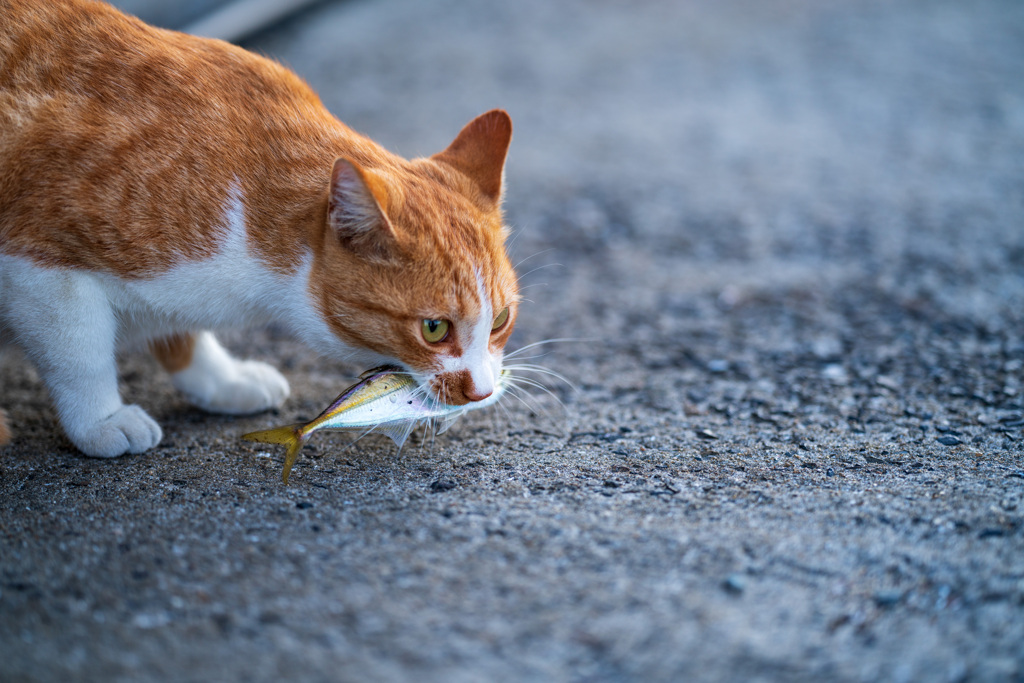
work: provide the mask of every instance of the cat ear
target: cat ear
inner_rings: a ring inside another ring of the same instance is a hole
[[[333,165],[328,203],[328,224],[342,244],[351,250],[365,256],[387,259],[391,254],[396,242],[395,231],[383,208],[388,202],[387,186],[379,176],[346,158],[338,158]]]
[[[484,200],[496,207],[500,204],[502,197],[504,165],[512,134],[512,124],[509,115],[503,110],[495,109],[479,116],[465,126],[452,143],[441,153],[434,155],[433,159],[453,167],[470,178],[478,187]]]

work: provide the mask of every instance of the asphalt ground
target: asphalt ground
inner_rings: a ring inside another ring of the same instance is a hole
[[[16,439],[0,455],[0,680],[661,681],[673,680],[1016,681],[1024,679],[1024,9],[1020,2],[743,0],[715,2],[480,2],[382,0],[325,2],[245,43],[299,71],[341,119],[406,157],[438,152],[472,116],[500,105],[516,123],[508,170],[507,215],[526,298],[511,346],[564,338],[521,354],[567,379],[536,375],[547,388],[468,416],[443,436],[419,435],[399,453],[384,437],[324,436],[305,449],[286,488],[279,481],[283,453],[238,440],[243,432],[314,415],[363,369],[316,357],[277,329],[231,333],[226,341],[239,354],[275,362],[291,380],[293,395],[279,412],[242,419],[211,417],[187,407],[149,357],[129,354],[121,365],[125,398],[144,406],[164,425],[165,441],[155,452],[105,462],[80,457],[60,433],[44,389],[16,352],[0,359],[0,402],[11,414]]]

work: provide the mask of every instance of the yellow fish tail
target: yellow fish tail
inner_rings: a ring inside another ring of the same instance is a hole
[[[288,446],[285,457],[285,462],[282,474],[282,482],[287,485],[290,472],[306,439],[306,435],[302,431],[303,424],[294,424],[277,428],[249,433],[242,436],[242,440],[254,441],[263,443],[284,444]]]

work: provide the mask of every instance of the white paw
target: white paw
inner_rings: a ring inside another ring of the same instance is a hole
[[[217,377],[207,377],[200,381],[178,382],[180,388],[194,405],[210,412],[237,415],[251,414],[278,407],[283,403],[290,393],[287,380],[272,366],[258,361],[232,361],[231,371],[222,373]]]
[[[90,426],[80,429],[68,430],[69,437],[84,454],[94,457],[114,457],[129,453],[140,453],[155,447],[162,438],[161,427],[142,409],[134,404],[121,407],[110,416]]]

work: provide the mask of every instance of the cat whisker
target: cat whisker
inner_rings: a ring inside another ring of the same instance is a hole
[[[507,425],[511,427],[513,420],[512,412],[509,410],[508,406],[500,402],[496,405],[500,406],[501,410],[503,414]]]
[[[547,352],[526,356],[516,356],[512,359],[518,361],[532,360],[536,359],[543,358],[549,355]],[[514,366],[507,365],[506,368],[511,368]],[[518,363],[515,367],[519,367]],[[508,358],[506,356],[506,361]]]
[[[549,423],[556,429],[563,432],[567,431],[564,427],[559,425],[557,421],[553,418],[549,411],[542,408],[535,402],[535,398],[529,394],[524,392],[521,387],[510,387],[508,393],[528,411],[533,414],[540,416]],[[568,415],[565,406],[559,402],[564,414]],[[511,420],[511,413],[506,409],[510,422]]]
[[[523,233],[521,229],[513,228],[513,226],[506,224],[506,227],[508,231],[508,236],[506,246],[506,251],[511,252]],[[532,258],[532,256],[527,258]]]
[[[547,253],[554,251],[556,249],[552,248],[544,249],[522,259],[515,264],[514,270],[518,270],[523,264],[532,259]],[[510,247],[513,245],[510,243]]]
[[[432,453],[435,447],[436,425],[436,421],[433,419],[428,419],[423,423],[424,430],[421,445],[426,443],[428,436],[430,441],[430,449]]]
[[[524,273],[517,275],[517,283],[521,282],[525,278],[533,273],[548,267],[565,267],[560,263],[548,263],[534,268]]]
[[[522,273],[517,272],[516,277],[516,283],[521,283],[524,277],[539,270],[554,265],[561,266],[561,263],[544,263]],[[537,253],[532,256],[528,256],[515,264],[515,270],[519,271],[519,266],[532,258],[548,253],[550,251],[554,251],[554,249],[546,249]]]
[[[519,386],[510,386],[507,392],[510,396],[518,401],[529,411],[534,412],[534,407],[532,406],[524,400],[523,396],[518,393]]]
[[[552,377],[564,383],[575,391],[578,391],[576,386],[570,380],[560,373],[545,367],[531,364],[513,364],[505,366],[510,370],[522,372],[531,372]],[[519,375],[518,379],[526,379],[520,376]],[[517,378],[514,374],[513,379]]]
[[[551,338],[553,339],[542,340],[529,344],[504,355],[505,360],[514,359],[520,354],[530,349],[549,344],[558,343],[574,342],[579,343],[588,342],[594,340],[583,338]],[[539,356],[533,356],[531,358],[541,357]]]
[[[538,380],[522,376],[521,376],[510,379],[510,385],[517,386],[528,386],[545,389],[548,388]]]
[[[524,387],[531,387],[540,390],[546,394],[557,403],[564,412],[567,412],[567,408],[560,398],[552,391],[548,388],[537,382],[527,380],[523,380],[518,384],[512,386],[517,389],[523,390]]]
[[[553,417],[549,409],[541,406],[536,397],[526,389],[538,389],[546,394],[557,403],[563,414],[568,418],[568,408],[558,396],[550,389],[537,380],[519,375],[509,373],[504,379],[506,383],[506,393],[531,413],[541,416],[560,432],[567,432],[566,428]],[[505,367],[510,370],[519,370],[527,372],[546,371],[546,369],[535,366],[525,366],[521,368],[515,365]],[[507,406],[499,402],[508,420],[512,422],[512,413]],[[571,382],[551,370],[551,375],[564,382],[575,390]]]

